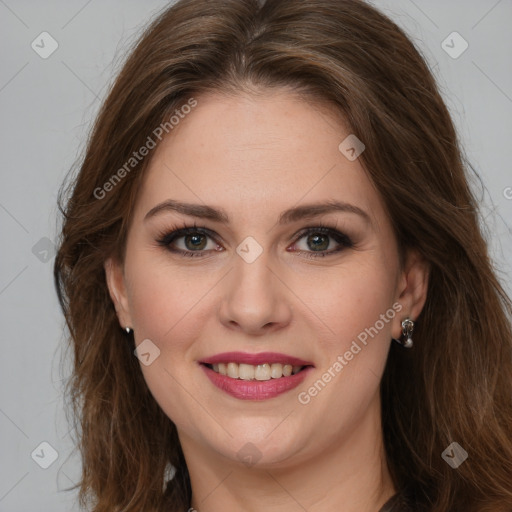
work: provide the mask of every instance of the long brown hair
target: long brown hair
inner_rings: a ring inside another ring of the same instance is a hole
[[[54,268],[56,289],[66,318],[74,359],[73,372],[66,389],[77,426],[77,443],[84,461],[79,502],[97,512],[130,511],[180,511],[188,509],[191,495],[190,480],[175,428],[150,394],[133,351],[133,338],[121,330],[107,288],[103,263],[111,256],[123,259],[127,231],[140,180],[151,159],[150,155],[128,168],[126,162],[177,108],[206,91],[229,91],[289,87],[336,108],[366,148],[360,160],[385,202],[403,255],[409,247],[418,250],[431,265],[428,298],[415,329],[413,350],[392,346],[381,385],[383,429],[388,465],[396,488],[413,496],[416,511],[441,512],[512,511],[512,363],[511,302],[496,278],[479,225],[478,206],[465,174],[467,166],[451,119],[426,62],[402,30],[374,8],[360,0],[269,0],[261,6],[256,0],[182,0],[164,11],[148,28],[128,58],[99,113],[77,176],[61,194],[62,234]],[[455,440],[470,454],[468,460],[454,470],[440,455]],[[177,472],[163,491],[164,472],[170,462]]]

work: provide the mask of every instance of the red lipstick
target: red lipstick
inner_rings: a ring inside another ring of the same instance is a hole
[[[206,375],[215,386],[230,395],[238,399],[260,401],[276,397],[299,386],[314,367],[312,363],[286,354],[271,352],[266,352],[255,354],[240,352],[226,352],[200,360],[200,365]],[[255,366],[265,364],[279,363],[283,365],[299,366],[303,367],[298,373],[288,376],[267,380],[244,380],[234,378],[218,373],[208,366],[220,363],[230,363],[247,364]]]

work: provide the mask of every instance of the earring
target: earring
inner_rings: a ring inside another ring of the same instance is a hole
[[[414,322],[410,318],[406,318],[406,319],[402,321],[402,337],[406,339],[402,340],[400,339],[394,340],[406,348],[411,348],[413,345],[412,334],[414,327]]]
[[[125,330],[127,334],[129,334],[133,331],[132,330],[131,328],[127,326],[126,328],[125,326]]]

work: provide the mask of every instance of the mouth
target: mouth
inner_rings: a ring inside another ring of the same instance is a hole
[[[253,354],[238,352],[231,352],[213,356],[199,362],[207,377],[216,387],[234,397],[243,400],[264,400],[275,397],[293,389],[303,382],[307,375],[315,367],[312,363],[295,357],[277,353],[268,353]]]

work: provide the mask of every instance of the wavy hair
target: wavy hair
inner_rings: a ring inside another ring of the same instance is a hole
[[[388,466],[396,488],[413,496],[416,512],[501,512],[512,510],[512,363],[511,300],[498,282],[479,223],[478,203],[469,185],[468,167],[452,121],[426,61],[403,31],[375,8],[360,0],[269,0],[261,6],[256,0],[181,0],[163,12],[151,23],[127,58],[97,116],[77,174],[61,190],[62,231],[54,267],[55,285],[68,328],[74,366],[65,390],[77,429],[77,444],[82,456],[82,476],[79,486],[79,504],[96,512],[181,512],[190,506],[190,479],[175,427],[149,392],[133,350],[135,340],[121,330],[106,284],[104,264],[111,255],[123,260],[126,236],[140,181],[151,159],[150,155],[140,161],[100,198],[98,192],[146,141],[155,129],[190,98],[211,90],[232,93],[286,87],[332,106],[367,147],[359,159],[381,196],[391,218],[402,256],[413,247],[431,264],[427,300],[417,324],[414,349],[407,351],[393,343],[381,385],[383,432]],[[455,471],[441,457],[442,451],[455,440],[469,453],[469,459]],[[165,471],[174,466],[176,475],[163,487]]]

